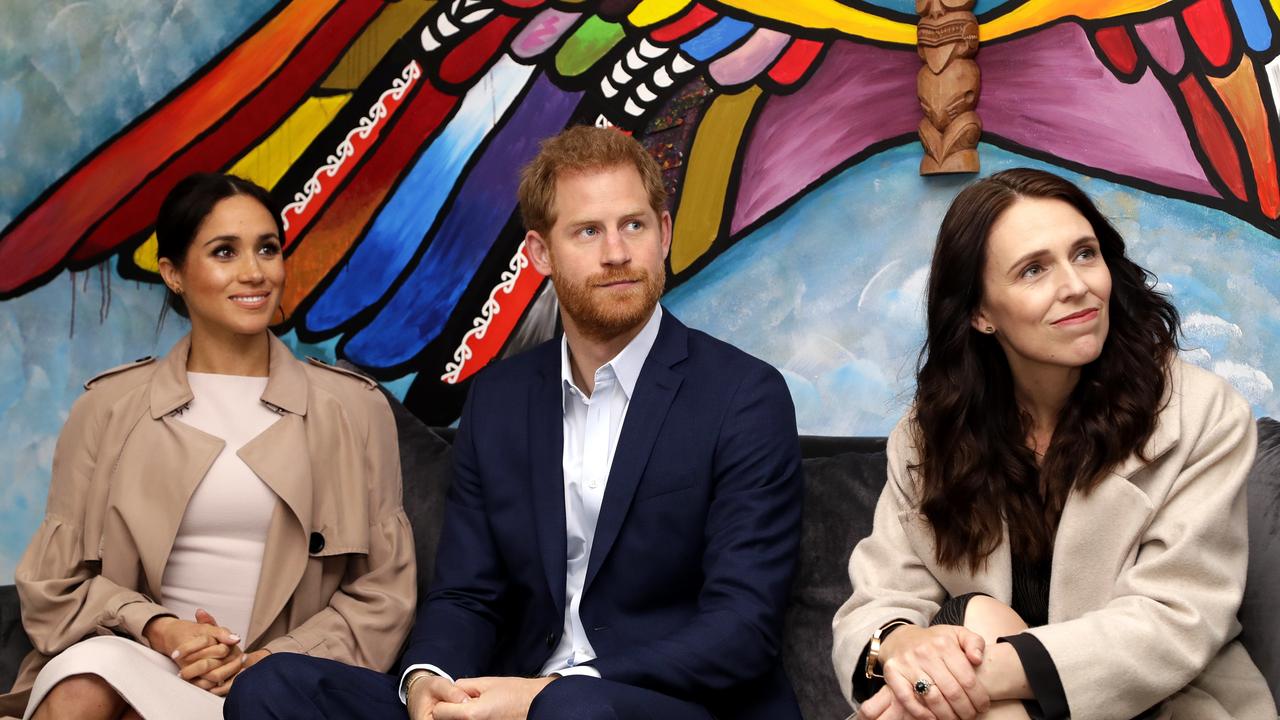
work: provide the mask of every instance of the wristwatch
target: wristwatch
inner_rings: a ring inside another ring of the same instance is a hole
[[[873,633],[869,645],[865,670],[866,679],[884,678],[879,669],[879,654],[882,641],[887,638],[890,632],[900,626],[913,624],[908,621],[900,619],[896,619],[888,622],[878,628]]]

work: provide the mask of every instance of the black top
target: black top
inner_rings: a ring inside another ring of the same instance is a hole
[[[1052,659],[1042,643],[1033,635],[1023,633],[999,638],[998,642],[1008,642],[1017,653],[1035,700],[1024,701],[1024,705],[1030,717],[1047,719],[1069,718],[1070,714],[1060,676]],[[1052,551],[1038,562],[1027,560],[1016,543],[1011,543],[1012,563],[1012,592],[1011,607],[1030,628],[1048,624],[1049,589],[1052,563]]]
[[[1048,624],[1049,587],[1052,559],[1051,555],[1038,562],[1024,561],[1014,547],[1014,553],[1012,563],[1012,595],[1011,606],[1030,628]]]

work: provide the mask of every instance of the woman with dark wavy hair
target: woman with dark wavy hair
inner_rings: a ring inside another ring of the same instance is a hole
[[[849,565],[854,594],[835,616],[833,660],[846,697],[860,704],[858,718],[1174,718],[1275,720],[1276,709],[1267,685],[1236,637],[1247,564],[1245,481],[1255,450],[1255,429],[1249,405],[1219,377],[1177,360],[1178,313],[1145,270],[1126,257],[1124,240],[1078,187],[1043,170],[1011,169],[979,181],[960,192],[942,222],[932,263],[927,304],[927,339],[921,354],[914,405],[888,438],[888,480],[876,510],[873,533],[856,546]]]

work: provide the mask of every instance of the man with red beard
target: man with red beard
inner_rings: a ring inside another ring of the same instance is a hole
[[[668,720],[799,720],[800,712],[779,660],[783,615],[799,542],[802,481],[793,406],[781,375],[769,365],[681,323],[660,306],[672,228],[659,167],[637,141],[615,130],[576,126],[547,141],[522,175],[519,198],[533,265],[552,279],[560,304],[563,336],[485,370],[473,382],[454,444],[455,469],[431,589],[422,603],[398,678],[302,656],[270,656],[236,680],[226,716],[230,717],[379,717],[421,720],[481,719]]]

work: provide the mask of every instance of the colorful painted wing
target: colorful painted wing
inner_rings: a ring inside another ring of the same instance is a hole
[[[536,151],[537,142],[573,122],[617,124],[663,152],[673,191],[679,188],[695,118],[718,98],[737,98],[714,107],[706,127],[740,132],[762,93],[790,91],[810,76],[827,41],[792,37],[694,4],[640,26],[628,20],[638,3],[602,2],[575,11],[538,0],[283,2],[225,52],[60,180],[0,235],[0,298],[21,294],[66,269],[80,269],[116,254],[122,274],[154,281],[157,266],[151,225],[161,198],[178,178],[197,170],[228,170],[268,186],[284,207],[289,283],[284,303],[285,325],[310,342],[340,338],[339,353],[388,379],[421,372],[429,384],[458,385],[499,353],[537,340],[554,328],[554,312],[532,310],[536,297],[551,298],[524,255],[514,198],[516,172]],[[733,158],[699,150],[696,177],[715,177],[722,194]],[[447,402],[433,418],[452,419],[458,404]],[[719,224],[705,222],[704,245],[709,245]]]
[[[1199,0],[1135,19],[1094,25],[1090,33],[1098,55],[1118,78],[1133,84],[1152,77],[1161,84],[1185,122],[1197,156],[1215,193],[1230,211],[1274,231],[1280,214],[1280,183],[1277,178],[1277,94],[1280,89],[1280,60],[1276,40],[1278,4],[1258,0]]]
[[[429,423],[455,420],[467,380],[486,363],[551,336],[557,319],[554,292],[529,263],[514,197],[518,171],[536,152],[539,140],[577,122],[616,126],[642,140],[664,167],[676,225],[668,287],[687,281],[728,248],[834,175],[884,148],[916,141],[915,55],[912,18],[867,5],[830,0],[615,0],[575,4],[542,0],[402,0],[398,2],[293,0],[281,4],[226,52],[52,187],[0,235],[0,298],[20,294],[67,268],[82,268],[115,253],[126,276],[155,280],[156,263],[151,224],[161,197],[178,177],[196,170],[226,169],[268,186],[286,209],[288,278],[282,327],[307,342],[336,343],[335,352],[386,381],[409,378],[406,404]],[[1126,24],[1161,13],[1157,0],[1026,1],[1005,3],[983,23],[984,123],[994,141],[1103,170],[1129,182],[1215,203],[1231,184],[1187,142],[1186,125],[1161,81],[1137,79],[1112,36],[1139,37],[1148,31]],[[1097,110],[1152,105],[1146,126]],[[1098,73],[1101,52],[1117,74]],[[1135,62],[1152,62],[1134,45]]]
[[[384,5],[372,0],[298,0],[283,4],[209,68],[98,149],[21,214],[0,237],[0,298],[16,295],[67,267],[80,268],[91,266],[148,230],[163,196],[176,180],[192,172],[225,167],[267,133],[312,90],[324,71]]]

